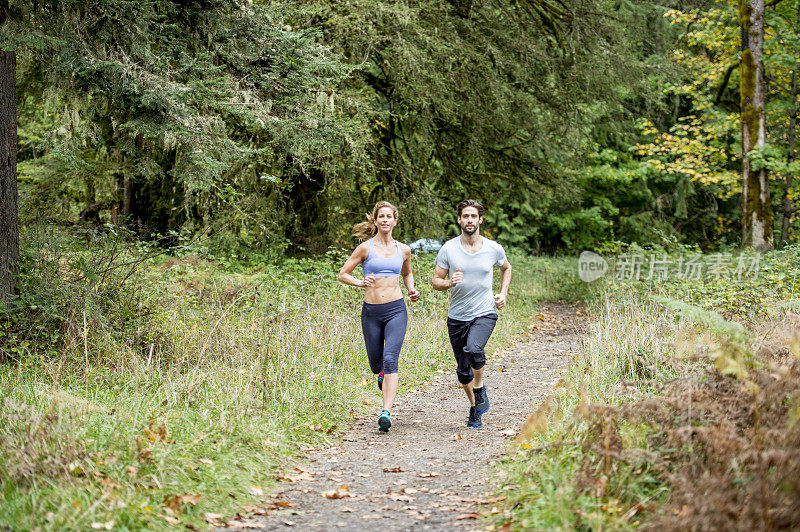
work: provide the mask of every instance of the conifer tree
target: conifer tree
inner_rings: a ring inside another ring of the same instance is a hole
[[[0,299],[7,302],[14,291],[19,251],[17,181],[17,133],[16,110],[15,55],[13,51],[0,51]]]

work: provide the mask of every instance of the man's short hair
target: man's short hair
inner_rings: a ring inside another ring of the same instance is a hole
[[[457,212],[459,217],[462,215],[462,211],[467,207],[473,207],[477,209],[479,216],[483,216],[484,212],[484,208],[481,204],[476,201],[472,199],[466,199],[459,203],[457,208]]]

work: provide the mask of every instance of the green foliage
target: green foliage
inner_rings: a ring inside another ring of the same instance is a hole
[[[173,529],[178,524],[207,527],[206,512],[232,516],[249,504],[265,504],[261,496],[300,448],[325,446],[356,412],[379,407],[378,392],[366,362],[358,314],[362,293],[335,280],[347,253],[333,250],[319,258],[286,258],[283,254],[219,257],[212,261],[194,255],[204,244],[184,241],[181,255],[169,255],[121,234],[88,232],[77,238],[52,227],[24,233],[21,283],[25,294],[5,309],[0,320],[0,422],[9,429],[0,433],[0,525],[22,530],[39,527],[90,529],[94,523],[132,529]],[[430,288],[434,254],[422,253],[411,258],[422,300],[410,305],[411,318],[401,358],[402,392],[423,382],[433,372],[451,364],[444,324],[448,296]],[[571,266],[564,262],[512,253],[516,280],[489,349],[502,345],[526,325],[539,300],[563,297],[579,283],[564,274]]]
[[[2,47],[18,49],[22,112],[23,142],[37,147],[23,153],[24,170],[45,194],[27,207],[40,210],[65,199],[74,200],[80,210],[99,202],[106,221],[114,211],[157,232],[187,228],[192,231],[230,206],[226,190],[257,196],[280,194],[282,183],[293,167],[326,166],[350,134],[349,149],[358,151],[357,126],[334,112],[333,101],[317,97],[338,84],[351,71],[318,44],[314,31],[295,32],[280,23],[285,14],[268,6],[243,2],[203,2],[199,3],[95,1],[85,6],[78,2],[19,3],[4,26]],[[274,199],[264,220],[231,219],[263,234],[280,219],[280,203]],[[86,194],[69,194],[76,181]]]
[[[623,129],[619,113],[607,121],[606,110],[631,94],[619,84],[635,80],[643,67],[640,56],[631,60],[624,32],[645,32],[658,26],[646,9],[600,0],[455,5],[443,0],[379,5],[367,0],[346,7],[317,2],[301,7],[261,3],[207,1],[191,4],[98,0],[83,6],[74,2],[18,3],[10,11],[2,46],[17,48],[25,150],[20,164],[29,184],[25,191],[26,213],[43,212],[66,223],[78,219],[126,222],[145,233],[214,234],[216,248],[282,248],[320,252],[332,242],[344,245],[348,227],[378,198],[393,200],[403,208],[403,237],[443,235],[451,221],[451,205],[466,196],[476,197],[505,218],[493,229],[503,243],[551,250],[563,244],[547,232],[530,233],[524,229],[561,210],[559,199],[575,192],[573,169],[585,153],[585,135],[599,118],[612,128]],[[551,225],[557,232],[598,223],[598,215],[576,213]],[[609,7],[617,18],[592,18]]]
[[[699,523],[702,516],[727,514],[718,508],[751,488],[755,493],[762,478],[769,478],[781,470],[765,460],[762,474],[747,474],[729,464],[745,455],[738,447],[729,447],[734,438],[749,442],[753,449],[764,449],[766,433],[784,445],[784,438],[793,443],[798,433],[792,427],[797,383],[790,369],[799,353],[795,318],[788,318],[785,311],[798,308],[800,249],[792,245],[785,250],[762,254],[757,278],[669,279],[653,283],[637,278],[627,282],[609,282],[597,291],[585,293],[593,319],[584,344],[539,410],[530,415],[515,443],[518,447],[497,468],[498,488],[505,499],[488,516],[494,526],[514,530],[547,529],[608,529],[619,530],[675,523],[682,506],[697,497],[704,508],[714,499],[714,508],[686,513]],[[785,501],[780,487],[761,492],[776,493],[769,505],[794,504],[790,494]],[[746,506],[748,512],[762,518],[762,507]],[[714,488],[726,493],[719,501],[709,495]],[[695,481],[711,476],[707,485],[693,489]],[[724,462],[719,457],[725,448],[730,453]],[[702,259],[712,264],[716,255],[707,255]],[[662,249],[654,256],[665,257]]]
[[[304,4],[206,0],[194,3],[97,0],[90,2],[18,2],[8,8],[1,45],[18,50],[23,223],[45,216],[61,223],[83,222],[124,224],[148,238],[173,232],[187,238],[201,235],[215,253],[322,253],[329,245],[350,246],[349,228],[379,199],[389,199],[402,208],[398,234],[405,240],[452,233],[452,206],[465,197],[476,197],[488,207],[486,232],[503,243],[538,252],[575,252],[620,242],[645,244],[673,240],[716,250],[740,239],[738,16],[733,2],[719,2],[703,8],[668,9],[659,4],[589,0],[478,3],[432,0],[385,4],[362,0],[346,5],[317,2]],[[767,49],[769,146],[750,155],[751,164],[772,171],[775,198],[797,199],[796,156],[789,152],[792,74],[796,66],[797,20],[783,2],[768,11]],[[790,223],[789,240],[798,238]]]

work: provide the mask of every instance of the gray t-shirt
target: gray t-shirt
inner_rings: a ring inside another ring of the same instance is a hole
[[[437,266],[448,270],[450,277],[461,268],[463,275],[463,281],[450,289],[451,296],[448,315],[452,319],[466,321],[495,312],[492,283],[493,279],[493,267],[503,265],[507,257],[502,246],[486,237],[482,237],[483,243],[482,247],[475,253],[468,253],[461,244],[461,237],[459,236],[446,242],[439,251],[435,262]]]

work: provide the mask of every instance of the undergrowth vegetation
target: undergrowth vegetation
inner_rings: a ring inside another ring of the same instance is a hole
[[[335,250],[314,261],[251,256],[247,262],[195,254],[198,246],[171,252],[127,240],[127,235],[92,231],[74,236],[48,226],[25,231],[19,296],[0,318],[0,421],[6,428],[0,435],[0,525],[14,529],[69,528],[160,529],[182,524],[198,527],[221,523],[260,497],[301,449],[328,445],[353,414],[381,408],[378,392],[366,362],[359,320],[361,291],[336,282],[336,273],[346,256]],[[401,358],[401,392],[420,384],[435,371],[453,371],[444,325],[448,297],[429,288],[434,256],[422,254],[412,260],[421,302],[409,304],[409,327]],[[525,325],[537,301],[567,294],[577,298],[582,285],[565,274],[568,262],[511,256],[516,273],[507,310],[503,312],[491,345],[500,345]]]
[[[594,316],[585,345],[544,405],[528,418],[500,472],[505,503],[491,512],[491,524],[502,530],[699,529],[792,529],[800,525],[800,470],[800,315],[796,314],[800,287],[800,247],[762,255],[756,276],[688,279],[674,276],[650,283],[642,276],[622,281],[611,277],[589,294],[589,309]]]

